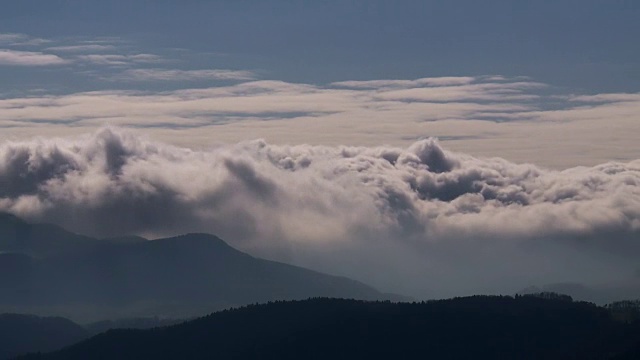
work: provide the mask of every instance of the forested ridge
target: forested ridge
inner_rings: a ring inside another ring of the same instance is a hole
[[[21,359],[257,359],[379,359],[398,358],[479,359],[637,359],[640,341],[640,323],[635,319],[614,316],[611,309],[584,302],[574,302],[567,296],[528,296],[478,296],[414,303],[379,302],[318,298],[301,301],[280,301],[222,311],[178,325],[147,330],[111,330],[60,351],[48,354],[34,354]]]

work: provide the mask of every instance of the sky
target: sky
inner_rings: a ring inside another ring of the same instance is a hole
[[[506,292],[550,282],[610,283],[640,281],[640,269],[636,264],[640,231],[640,51],[640,3],[631,0],[487,1],[313,1],[24,0],[3,4],[0,25],[0,209],[37,221],[53,222],[79,232],[103,237],[133,233],[154,237],[197,231],[215,233],[239,248],[263,256],[365,281],[383,289],[421,297],[462,295],[474,292]]]

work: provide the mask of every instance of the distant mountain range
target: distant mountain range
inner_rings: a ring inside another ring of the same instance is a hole
[[[2,214],[0,218],[0,312],[10,312],[60,315],[84,322],[106,319],[158,316],[176,318],[185,318],[201,315],[232,306],[279,300],[305,299],[311,297],[330,297],[372,300],[377,299],[403,299],[398,296],[382,293],[367,285],[347,278],[327,275],[299,267],[257,258],[236,250],[215,236],[206,234],[190,234],[152,241],[137,237],[130,237],[102,240],[74,234],[56,226],[47,224],[30,224],[12,215]]]
[[[609,310],[589,303],[571,301],[569,297],[552,295],[545,298],[536,296],[497,297],[481,296],[415,303],[370,302],[350,300],[328,299],[270,303],[223,311],[175,326],[145,330],[111,330],[54,353],[26,356],[21,359],[67,360],[80,359],[301,359],[506,359],[588,359],[635,360],[640,359],[640,321],[627,322],[616,319]],[[630,310],[637,314],[639,305],[635,302]]]
[[[578,300],[592,302],[596,304],[602,305],[626,299],[640,299],[640,282],[628,282],[598,286],[589,286],[578,283],[558,283],[548,284],[541,287],[533,286],[528,287],[519,291],[518,294],[527,294],[545,292],[552,292],[569,295],[573,298]]]
[[[233,248],[215,236],[207,234],[189,234],[165,239],[149,240],[136,236],[108,239],[99,239],[78,235],[50,224],[31,224],[11,215],[0,213],[0,313],[57,314],[85,323],[97,320],[112,319],[81,326],[65,318],[8,314],[0,315],[0,359],[27,352],[47,352],[66,347],[56,352],[27,355],[25,359],[209,359],[327,359],[447,358],[452,359],[600,359],[623,360],[640,358],[640,306],[638,302],[623,302],[604,308],[545,291],[576,293],[594,297],[593,291],[578,284],[562,284],[552,287],[526,289],[520,293],[544,294],[509,297],[481,296],[415,303],[394,303],[408,299],[400,296],[382,293],[360,282],[254,257]],[[192,318],[216,311],[211,315],[169,327],[180,318]],[[219,310],[242,306],[233,310]]]
[[[0,360],[8,359],[25,353],[48,352],[57,350],[111,329],[148,329],[178,324],[185,320],[152,318],[138,318],[115,320],[108,320],[82,325],[77,324],[68,319],[60,317],[41,317],[33,315],[17,314],[0,314]]]

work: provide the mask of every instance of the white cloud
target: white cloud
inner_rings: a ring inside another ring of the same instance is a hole
[[[48,40],[39,38],[35,38],[25,34],[11,33],[0,33],[0,44],[4,45],[15,46],[36,46],[45,44],[51,42]]]
[[[87,55],[82,55],[78,56],[79,59],[96,65],[117,66],[128,66],[134,64],[140,64],[159,63],[165,61],[160,56],[151,54],[135,54],[131,55],[113,54],[91,54]]]
[[[116,49],[115,45],[107,44],[82,44],[78,45],[72,45],[58,46],[50,47],[46,49],[47,51],[62,52],[89,52],[112,51]]]
[[[424,78],[413,80],[378,80],[356,81],[345,81],[332,83],[332,86],[353,88],[374,89],[392,87],[402,87],[435,86],[447,86],[464,85],[472,83],[477,78],[471,77],[439,77],[435,78]]]
[[[379,88],[351,88],[289,83],[281,81],[250,81],[228,86],[160,92],[120,91],[78,93],[60,96],[34,96],[27,98],[7,98],[0,101],[0,126],[5,127],[0,138],[32,136],[39,133],[59,134],[87,132],[104,125],[113,125],[145,128],[159,138],[184,146],[195,147],[206,146],[214,142],[234,142],[254,138],[265,138],[274,143],[305,143],[335,145],[343,144],[366,145],[390,144],[404,146],[418,139],[431,136],[440,137],[450,148],[485,156],[502,156],[514,161],[529,162],[558,168],[601,163],[612,159],[629,160],[640,158],[640,147],[636,146],[640,124],[637,119],[640,108],[640,98],[635,94],[607,94],[584,96],[547,96],[545,85],[524,79],[489,81],[481,77],[456,86],[443,84],[451,81],[434,79],[427,81],[438,85],[430,86],[404,81],[392,86],[383,85]],[[151,76],[161,77],[188,76],[181,72],[152,72]],[[554,110],[544,110],[546,100],[554,103]]]
[[[385,100],[408,101],[437,102],[446,102],[466,100],[489,100],[498,101],[521,100],[530,100],[539,98],[539,95],[527,94],[524,92],[531,89],[537,89],[546,87],[542,84],[531,82],[510,82],[508,83],[490,83],[464,84],[456,86],[449,86],[443,85],[436,87],[416,87],[385,91],[380,93],[378,97]]]
[[[388,290],[409,291],[415,295],[428,288],[438,297],[485,291],[509,292],[532,283],[568,281],[585,282],[612,281],[635,275],[640,248],[640,160],[623,163],[613,162],[558,171],[547,170],[528,164],[517,164],[498,158],[479,158],[445,150],[433,139],[418,141],[407,147],[293,146],[279,146],[260,141],[244,142],[195,151],[141,139],[136,134],[119,130],[104,130],[75,139],[45,139],[0,143],[0,208],[34,220],[56,222],[73,230],[103,236],[130,233],[159,236],[185,232],[204,231],[220,235],[234,245],[264,255],[362,279]]]
[[[111,79],[126,81],[190,81],[213,80],[250,80],[255,78],[255,74],[249,71],[243,70],[226,70],[222,69],[200,70],[187,70],[165,69],[130,69]]]
[[[11,44],[25,39],[29,37],[23,34],[9,33],[0,33],[0,43],[5,44]]]
[[[624,102],[636,102],[640,101],[640,93],[632,94],[626,93],[628,94],[604,94],[590,95],[572,96],[568,98],[572,101],[578,102],[593,103],[601,103]]]
[[[56,55],[39,52],[15,51],[17,50],[0,49],[0,65],[21,66],[38,66],[59,65],[68,63],[68,61]]]

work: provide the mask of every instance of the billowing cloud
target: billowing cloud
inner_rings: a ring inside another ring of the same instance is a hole
[[[0,145],[0,209],[34,220],[58,223],[76,231],[101,236],[136,233],[153,237],[201,230],[220,235],[238,247],[254,253],[364,280],[387,290],[443,296],[477,292],[508,292],[533,283],[568,281],[597,282],[636,276],[640,244],[640,160],[553,171],[526,164],[517,164],[498,158],[479,158],[444,150],[435,139],[421,140],[407,147],[277,146],[260,140],[219,146],[204,150],[191,150],[139,138],[132,132],[105,128],[94,134],[72,139],[41,139],[18,142],[5,142]]]
[[[25,66],[36,66],[59,65],[68,63],[68,61],[56,55],[39,52],[20,51],[4,49],[0,49],[0,65]]]

